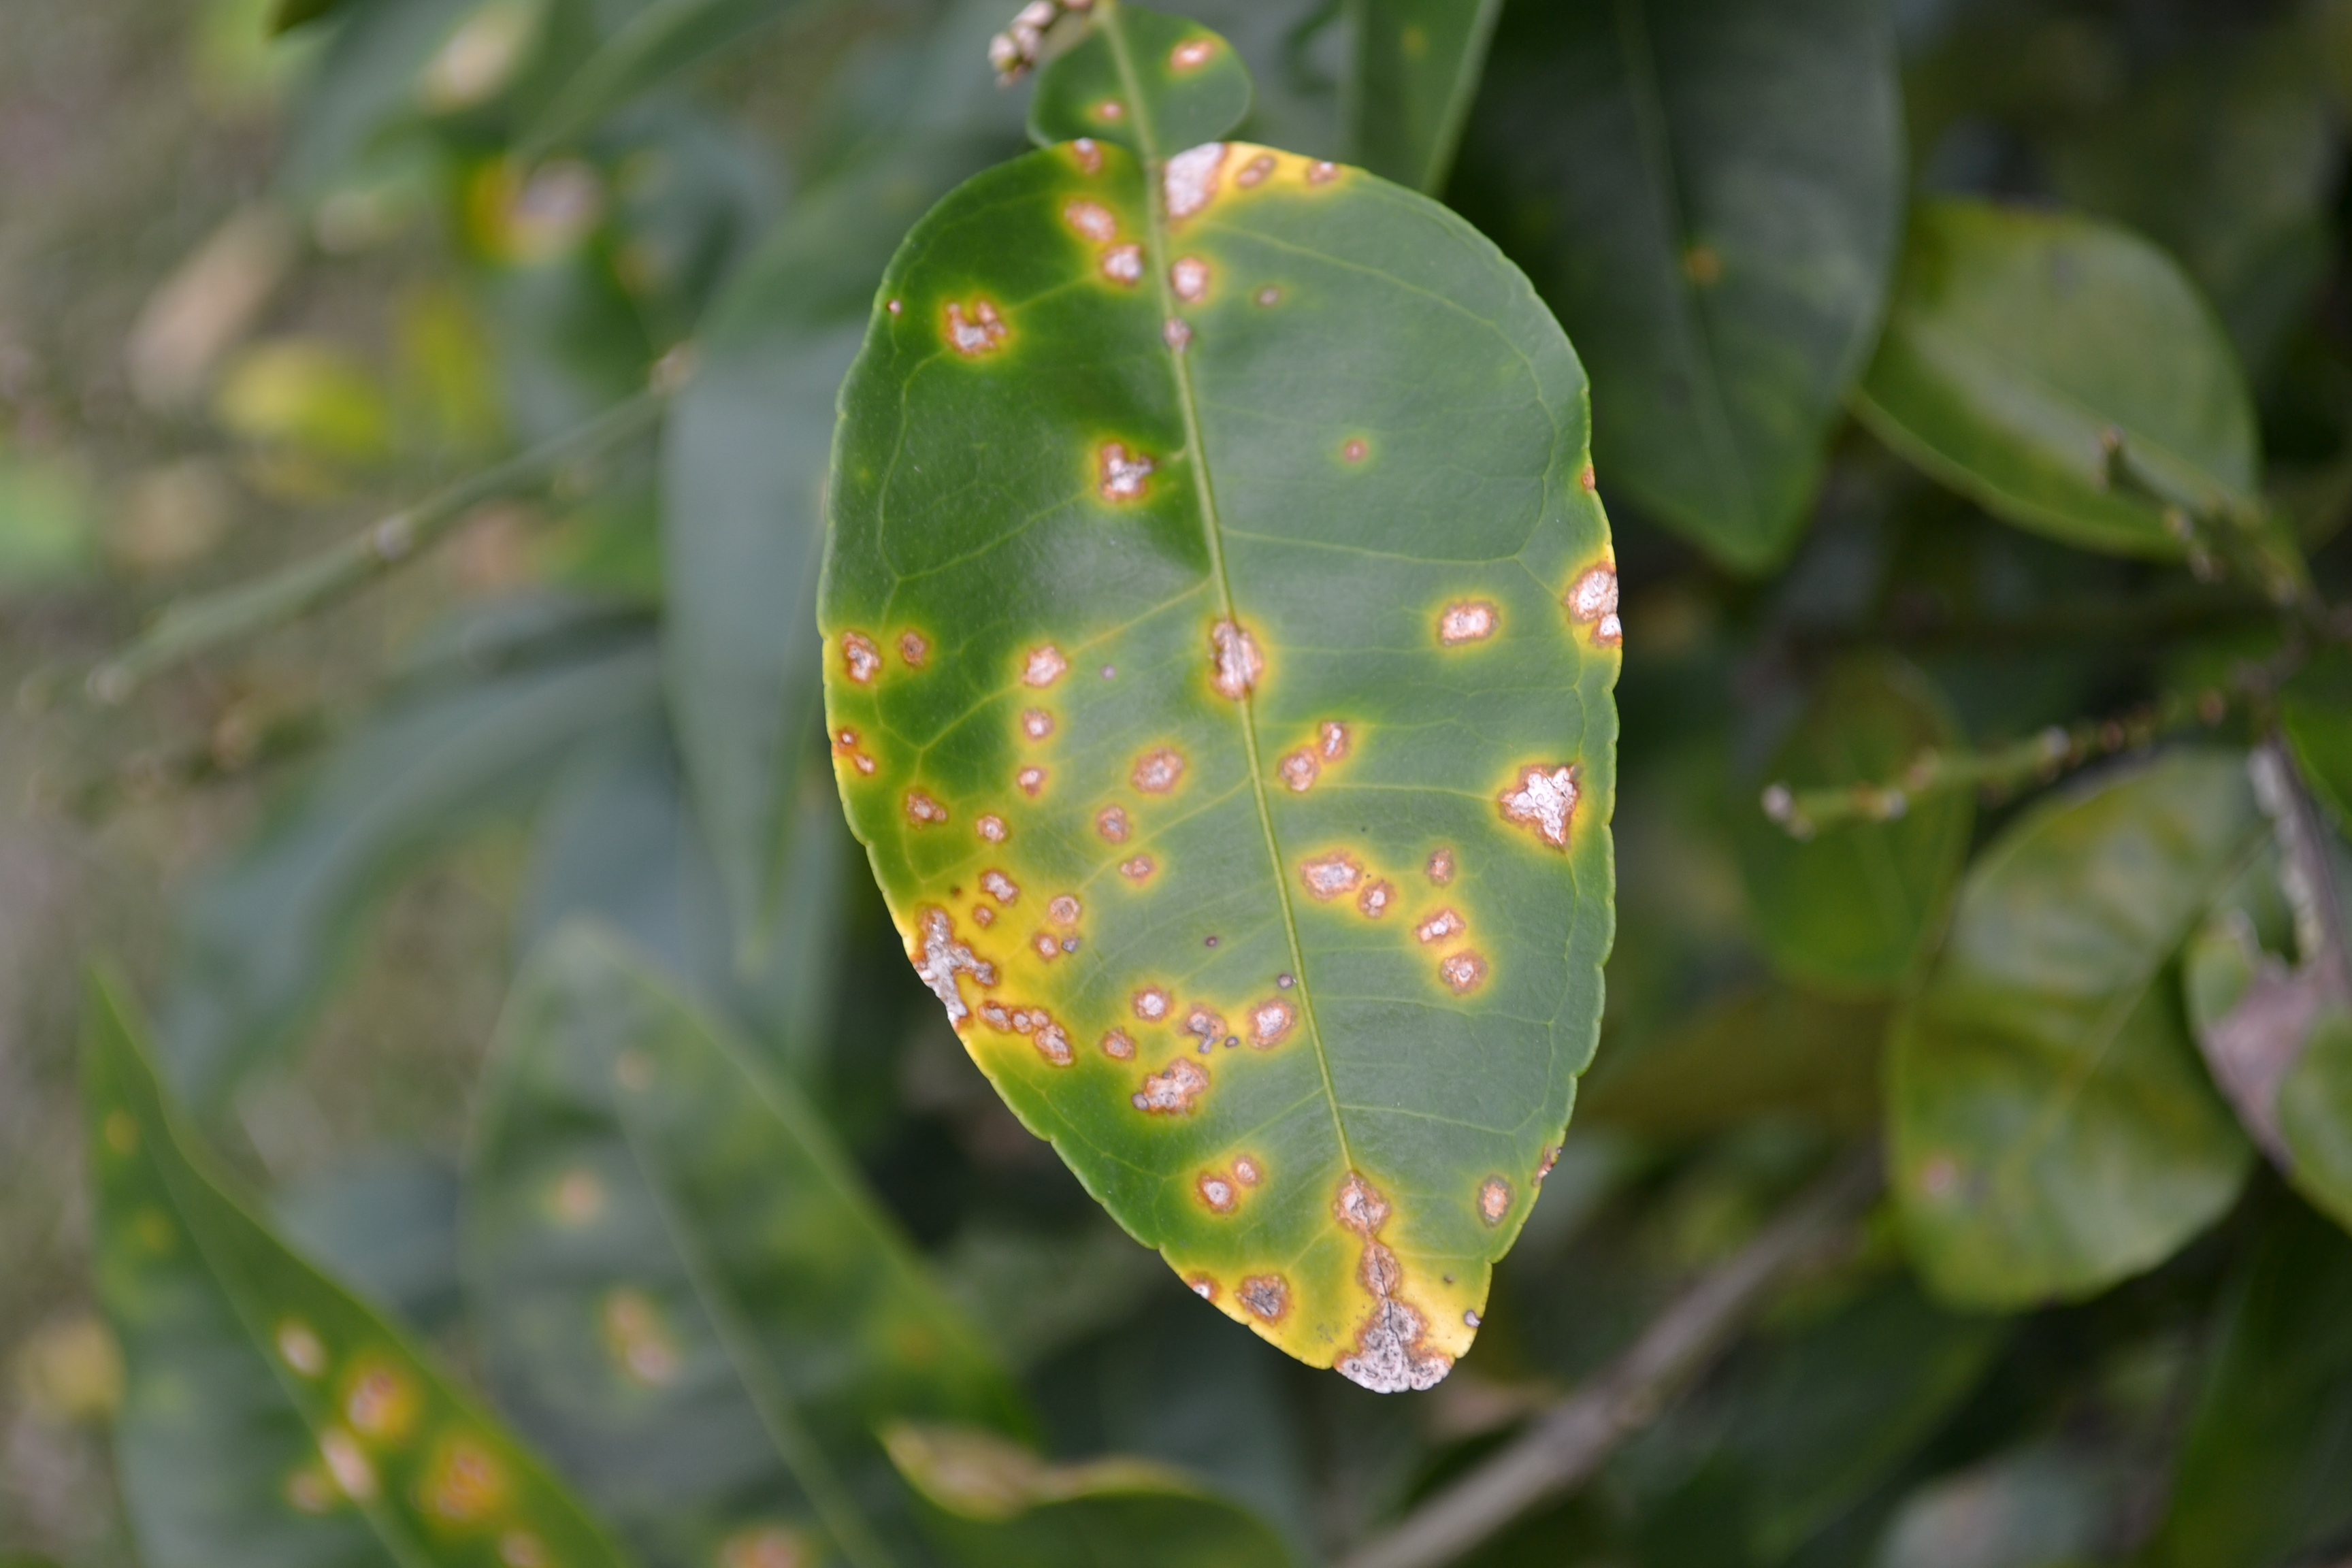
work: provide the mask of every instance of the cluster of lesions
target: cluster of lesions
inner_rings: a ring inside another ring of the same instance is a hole
[[[1234,194],[1286,190],[1317,192],[1339,185],[1348,172],[1339,164],[1246,143],[1208,142],[1181,152],[1170,158],[1162,167],[1160,196],[1172,232],[1181,231],[1187,222]]]
[[[1435,979],[1455,996],[1466,996],[1480,990],[1489,979],[1491,966],[1460,907],[1461,900],[1445,892],[1456,879],[1459,860],[1451,846],[1438,846],[1425,856],[1417,876],[1401,871],[1392,879],[1351,848],[1335,847],[1310,854],[1297,863],[1300,885],[1313,902],[1348,910],[1367,922],[1384,922],[1412,903],[1418,909],[1399,922],[1409,927],[1416,951],[1426,955]]]
[[[325,1514],[345,1506],[369,1507],[384,1495],[382,1471],[387,1463],[419,1473],[405,1500],[445,1527],[496,1531],[499,1557],[509,1568],[551,1568],[545,1544],[519,1514],[519,1479],[508,1460],[487,1438],[461,1423],[436,1423],[432,1417],[437,1402],[415,1371],[383,1350],[362,1347],[338,1357],[320,1331],[299,1314],[280,1318],[271,1331],[271,1349],[278,1361],[325,1411],[325,1420],[315,1420],[318,1458],[299,1463],[283,1479],[283,1500],[299,1513]]]
[[[874,690],[897,673],[916,674],[929,667],[934,650],[930,637],[919,628],[908,626],[886,634],[854,628],[845,630],[833,639],[833,654],[841,679],[853,689]],[[828,735],[830,750],[837,769],[847,770],[865,779],[877,776],[881,766],[873,738],[854,725],[836,725]]]

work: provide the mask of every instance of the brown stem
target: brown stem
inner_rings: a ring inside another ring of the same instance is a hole
[[[1875,1154],[1845,1163],[1806,1194],[1732,1258],[1689,1287],[1610,1368],[1478,1468],[1430,1500],[1393,1529],[1368,1542],[1343,1562],[1342,1568],[1433,1568],[1455,1560],[1538,1504],[1580,1486],[1632,1435],[1656,1418],[1789,1274],[1847,1241],[1847,1225],[1874,1199],[1883,1181]]]

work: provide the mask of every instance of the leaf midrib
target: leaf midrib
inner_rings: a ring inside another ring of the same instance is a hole
[[[1239,698],[1243,735],[1255,808],[1262,830],[1308,1041],[1313,1047],[1343,1166],[1349,1173],[1358,1170],[1344,1122],[1285,873],[1286,864],[1269,808],[1255,719],[1255,689]],[[1178,317],[1169,279],[1170,258],[1166,219],[1154,175],[1166,160],[1133,63],[1120,10],[1114,0],[1100,0],[1098,14],[1126,100],[1134,106],[1143,184],[1142,203],[1155,290],[1162,322]],[[1223,616],[1240,626],[1223,547],[1222,526],[1200,422],[1197,400],[1184,352],[1169,350],[1204,536]]]

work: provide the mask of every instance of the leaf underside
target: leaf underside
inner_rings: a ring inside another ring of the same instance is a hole
[[[910,953],[981,1068],[1119,1221],[1222,1310],[1297,1356],[1382,1390],[1428,1386],[1470,1343],[1491,1270],[1525,1217],[1593,1044],[1611,921],[1616,586],[1605,519],[1589,483],[1584,383],[1572,352],[1520,275],[1458,217],[1364,173],[1237,142],[1166,154],[1146,117],[1102,112],[1105,101],[1163,103],[1202,33],[1154,30],[1168,19],[1102,5],[1086,68],[1120,72],[1105,98],[1055,94],[1142,148],[1084,138],[1032,153],[972,180],[929,215],[901,248],[843,401],[821,621],[836,778]]]

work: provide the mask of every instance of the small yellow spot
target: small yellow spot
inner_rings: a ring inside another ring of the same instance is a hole
[[[1286,785],[1295,793],[1306,793],[1316,782],[1320,773],[1320,765],[1312,751],[1303,748],[1286,754],[1281,759],[1277,770]]]
[[[1581,470],[1580,479],[1581,487],[1588,491],[1597,491],[1597,476],[1593,466],[1589,460]]]
[[[1578,766],[1570,764],[1532,764],[1522,766],[1516,783],[1500,793],[1496,798],[1505,820],[1530,830],[1543,844],[1565,852],[1580,792]]]
[[[1288,1305],[1288,1286],[1280,1275],[1265,1275],[1244,1278],[1237,1295],[1246,1310],[1260,1320],[1270,1322],[1277,1321],[1286,1314]]]
[[[1130,1103],[1138,1110],[1155,1115],[1186,1115],[1192,1111],[1200,1096],[1208,1089],[1210,1079],[1207,1069],[1190,1058],[1179,1057],[1161,1072],[1146,1076],[1139,1090],[1131,1097]]]
[[[1451,955],[1443,960],[1439,966],[1440,976],[1452,991],[1458,994],[1467,994],[1481,986],[1487,976],[1487,964],[1482,956],[1474,952],[1464,951]]]
[[[1304,862],[1300,868],[1302,881],[1310,894],[1319,901],[1328,901],[1356,890],[1365,876],[1365,868],[1353,856],[1344,851],[1336,851]]]
[[[567,1172],[557,1181],[551,1193],[550,1205],[555,1218],[562,1225],[574,1228],[589,1224],[601,1215],[606,1204],[604,1185],[592,1172],[581,1167]]]
[[[1457,601],[1446,606],[1440,616],[1438,631],[1441,643],[1448,647],[1488,639],[1498,626],[1498,612],[1489,600]]]
[[[886,307],[887,313],[893,317],[900,315],[903,310],[903,303],[900,300],[894,298],[887,301]]]
[[[1456,865],[1454,852],[1448,847],[1441,847],[1432,852],[1426,862],[1426,874],[1433,884],[1443,886],[1450,884],[1455,874]]]
[[[862,685],[871,684],[880,673],[882,661],[879,650],[872,638],[859,632],[850,631],[842,634],[841,642],[845,671],[851,681]]]
[[[994,304],[983,299],[974,301],[968,315],[964,305],[951,300],[945,309],[945,338],[956,353],[970,360],[997,352],[1010,337],[1010,331]]]
[[[1509,1184],[1498,1175],[1488,1177],[1478,1191],[1478,1207],[1482,1218],[1488,1226],[1496,1226],[1508,1212],[1512,1198]]]
[[[1129,836],[1130,825],[1128,815],[1122,806],[1112,805],[1101,808],[1096,815],[1096,825],[1097,832],[1106,841],[1116,844],[1125,842]]]
[[[1123,286],[1132,286],[1140,281],[1145,269],[1141,247],[1133,243],[1123,243],[1106,247],[1101,254],[1100,269],[1106,278]]]
[[[290,1318],[278,1324],[275,1338],[280,1357],[291,1370],[306,1379],[314,1379],[323,1374],[328,1363],[327,1351],[316,1332],[302,1320]]]
[[[802,1537],[782,1528],[771,1525],[752,1527],[730,1537],[719,1551],[719,1568],[814,1568],[819,1560],[814,1551]]]
[[[1118,221],[1109,209],[1092,200],[1078,199],[1069,202],[1064,208],[1064,218],[1075,231],[1087,239],[1099,243],[1108,242],[1115,238],[1118,233]]]
[[[904,807],[908,820],[919,827],[944,824],[950,819],[946,806],[924,792],[913,789],[905,795]]]
[[[681,1369],[681,1354],[656,1304],[641,1291],[623,1287],[609,1293],[601,1306],[600,1320],[605,1351],[627,1379],[645,1387],[664,1387],[675,1382]]]
[[[1703,288],[1712,286],[1720,280],[1723,269],[1720,257],[1713,248],[1703,244],[1691,246],[1685,253],[1683,266],[1686,278],[1694,284]]]
[[[1258,290],[1255,298],[1258,306],[1270,308],[1279,303],[1282,298],[1282,292],[1278,287],[1269,285]]]
[[[139,1133],[135,1121],[126,1110],[117,1110],[109,1113],[104,1121],[104,1134],[107,1143],[117,1154],[127,1156],[134,1152],[139,1146]]]
[[[507,1502],[509,1485],[504,1468],[484,1444],[462,1436],[446,1442],[423,1483],[422,1495],[429,1512],[456,1524],[475,1524],[488,1519]]]
[[[1186,767],[1182,755],[1171,748],[1160,747],[1145,753],[1135,763],[1130,775],[1135,787],[1145,794],[1162,795],[1170,793],[1175,788]]]
[[[346,1418],[359,1435],[378,1443],[396,1443],[404,1438],[415,1424],[420,1401],[416,1389],[406,1376],[388,1366],[378,1364],[365,1368],[348,1383],[342,1404]]]

